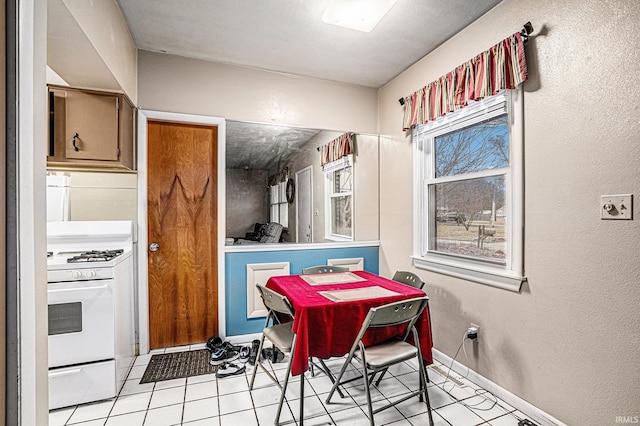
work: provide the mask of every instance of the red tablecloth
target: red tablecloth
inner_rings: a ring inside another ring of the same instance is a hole
[[[423,296],[425,291],[364,271],[354,271],[355,274],[365,279],[365,281],[343,284],[311,285],[298,275],[278,276],[269,279],[266,286],[286,296],[292,304],[295,311],[293,331],[297,336],[294,358],[292,365],[292,375],[300,375],[309,368],[308,358],[311,356],[321,358],[346,355],[350,349],[370,308],[400,300]],[[321,295],[319,291],[351,289],[372,286],[379,286],[400,294],[391,296],[363,300],[334,302]],[[428,311],[427,308],[416,323],[423,358],[426,364],[432,364],[432,339]],[[365,344],[380,342],[398,334],[398,330],[386,329],[376,329],[375,333],[367,334]]]

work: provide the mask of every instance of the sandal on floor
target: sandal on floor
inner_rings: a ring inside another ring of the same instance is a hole
[[[248,359],[248,361],[250,365],[255,365],[257,356],[258,348],[259,350],[260,340],[256,340],[258,339],[252,341],[250,352]]]
[[[264,348],[262,351],[262,357],[263,359],[267,359],[273,363],[277,363],[282,361],[284,358],[284,353],[274,346],[273,348]]]
[[[251,352],[251,348],[248,346],[242,346],[240,349],[239,354],[239,358],[241,362],[247,362],[249,357],[250,357]]]

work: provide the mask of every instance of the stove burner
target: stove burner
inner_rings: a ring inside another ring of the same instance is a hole
[[[111,260],[123,253],[123,249],[119,249],[115,250],[110,250],[98,251],[94,250],[81,253],[79,255],[68,258],[66,262],[71,263],[92,262],[107,261]]]

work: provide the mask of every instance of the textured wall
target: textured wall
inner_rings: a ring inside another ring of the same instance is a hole
[[[132,173],[109,173],[74,171],[68,173],[70,177],[70,220],[76,221],[85,220],[132,220],[137,223],[137,175]]]
[[[525,46],[531,76],[524,86],[525,136],[525,271],[529,281],[518,294],[419,270],[415,270],[426,282],[431,301],[435,347],[452,357],[470,321],[482,326],[478,345],[470,356],[470,368],[567,424],[594,425],[614,424],[616,416],[639,415],[640,359],[640,317],[639,302],[640,253],[640,156],[638,108],[640,96],[635,87],[639,78],[640,33],[634,29],[640,17],[640,1],[506,0],[409,69],[380,90],[379,105],[381,137],[381,176],[394,176],[398,181],[411,182],[411,140],[401,132],[401,112],[397,99],[412,92],[519,29],[530,19],[537,35]],[[411,221],[412,185],[390,185],[381,180],[381,273],[388,274],[394,269],[410,268],[412,229]],[[600,194],[635,193],[634,221],[600,221]]]
[[[351,131],[375,133],[377,125],[377,93],[375,89],[320,80],[215,63],[144,51],[139,51],[139,107],[145,109],[215,116],[236,120],[324,129],[347,129]]]
[[[261,170],[227,169],[226,174],[226,237],[244,237],[247,232],[252,232],[255,223],[266,223],[268,220],[269,212],[267,182],[267,171]]]
[[[137,51],[136,46],[116,1],[63,0],[65,4],[84,32],[122,89],[136,105],[137,103]]]

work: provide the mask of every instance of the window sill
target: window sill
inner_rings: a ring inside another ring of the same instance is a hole
[[[336,236],[325,236],[324,239],[325,241],[336,242],[349,242],[353,241],[353,238]]]
[[[525,277],[511,271],[503,270],[495,270],[489,267],[483,268],[475,268],[470,265],[463,265],[452,263],[445,263],[415,256],[413,256],[414,265],[418,268],[473,282],[519,293],[522,285],[527,279]]]

